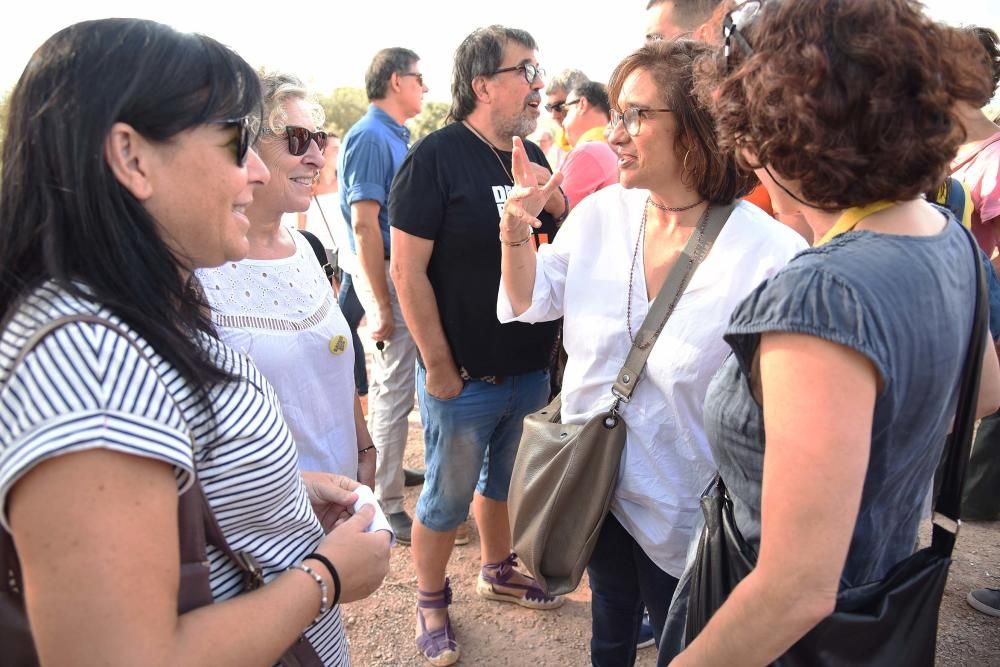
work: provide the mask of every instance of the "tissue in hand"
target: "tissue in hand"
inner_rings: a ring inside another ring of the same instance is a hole
[[[373,505],[375,512],[374,517],[366,532],[374,532],[380,530],[384,530],[390,533],[392,545],[397,541],[386,517],[379,504],[372,489],[364,484],[355,489],[359,499],[354,504],[353,509],[356,514],[364,505],[368,504]]]

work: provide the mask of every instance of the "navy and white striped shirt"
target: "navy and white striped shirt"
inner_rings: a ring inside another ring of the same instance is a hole
[[[19,478],[42,461],[65,453],[102,448],[163,461],[175,468],[179,493],[189,486],[194,468],[231,549],[255,555],[269,581],[315,549],[324,533],[313,511],[298,469],[295,447],[273,390],[249,359],[207,335],[202,341],[215,363],[237,377],[237,381],[212,387],[207,394],[215,416],[186,380],[144,340],[99,303],[80,299],[51,284],[38,289],[24,302],[0,336],[0,521],[8,531],[6,497]],[[305,633],[326,665],[350,665],[339,608],[334,608]],[[236,596],[242,589],[240,568],[209,544],[210,580],[216,601]],[[11,367],[30,336],[49,321],[73,314],[93,314],[116,323],[137,344],[142,354],[113,328],[88,322],[67,322],[42,339],[15,369]]]

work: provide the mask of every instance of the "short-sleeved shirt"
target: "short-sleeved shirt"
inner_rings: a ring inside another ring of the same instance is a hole
[[[850,232],[794,258],[782,272],[756,289],[735,311],[725,336],[734,353],[710,387],[706,403],[706,426],[720,472],[734,498],[737,521],[750,544],[757,546],[760,529],[760,504],[764,441],[761,409],[750,393],[747,379],[763,332],[798,332],[842,344],[864,355],[873,363],[884,384],[875,402],[870,459],[857,523],[841,583],[854,586],[881,578],[894,564],[911,554],[917,532],[921,503],[936,466],[956,406],[959,375],[969,343],[974,310],[975,260],[968,235],[953,218],[941,234],[926,237],[878,234],[867,231]]]
[[[389,217],[387,204],[392,181],[408,149],[410,138],[410,131],[373,103],[364,116],[348,130],[342,141],[338,161],[338,183],[341,212],[348,230],[351,251],[356,254],[356,243],[351,222],[351,205],[361,201],[373,201],[379,204],[379,223],[387,258],[390,251]]]
[[[248,359],[208,336],[200,336],[209,359],[237,379],[210,387],[203,397],[139,335],[101,304],[74,296],[50,283],[29,294],[0,335],[0,521],[9,531],[6,500],[17,480],[41,463],[67,453],[103,449],[160,461],[174,468],[179,494],[190,485],[194,469],[226,539],[234,551],[247,551],[259,560],[266,580],[273,579],[314,550],[324,536],[298,472],[296,450],[273,389]],[[339,608],[335,607],[305,632],[326,665],[350,665]],[[242,571],[224,555],[208,544],[211,589],[216,601],[232,598],[243,591]],[[102,324],[70,321],[41,340],[14,369],[12,365],[33,333],[50,321],[73,314],[93,314],[116,323],[123,333]]]
[[[972,230],[984,251],[990,257],[998,246],[998,235],[993,225],[983,223],[987,221],[1000,219],[1000,131],[956,158],[952,164],[952,175],[967,185],[973,203]],[[980,151],[971,161],[964,156]]]
[[[426,273],[433,288],[444,331],[456,363],[473,377],[518,375],[548,367],[558,327],[558,322],[499,324],[495,307],[500,280],[501,247],[498,239],[500,214],[513,184],[509,174],[512,153],[493,149],[459,121],[436,131],[415,144],[402,165],[392,187],[389,204],[391,225],[411,235],[435,242]],[[556,227],[553,217],[541,212],[542,228],[535,230],[536,241],[544,243],[555,237]],[[544,154],[532,142],[524,141],[531,162],[548,167]]]
[[[570,153],[561,168],[564,178],[562,186],[572,207],[576,206],[583,198],[601,189],[618,182],[617,155],[603,140],[580,141]]]
[[[841,588],[881,580],[893,566],[913,553],[923,504],[956,409],[959,377],[971,337],[976,281],[972,240],[957,220],[948,214],[950,222],[941,233],[931,236],[902,236],[854,230],[796,256],[783,270],[753,291],[735,310],[724,338],[733,351],[711,382],[705,402],[705,423],[715,461],[732,497],[736,523],[749,544],[759,551],[765,435],[762,409],[751,393],[750,375],[762,333],[789,332],[813,336],[849,347],[871,360],[884,385],[875,400],[869,461],[858,514],[841,581]],[[670,657],[682,641],[690,568],[681,579],[668,621],[664,656]],[[697,533],[688,556],[694,555]]]

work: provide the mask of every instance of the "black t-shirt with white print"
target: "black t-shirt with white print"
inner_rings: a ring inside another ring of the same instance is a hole
[[[500,214],[512,185],[509,175],[511,152],[495,151],[461,123],[455,122],[423,138],[410,149],[395,178],[389,196],[389,224],[417,237],[435,241],[427,272],[436,297],[442,324],[456,363],[473,377],[515,375],[547,368],[560,322],[500,324],[495,311],[500,279],[501,246],[498,239]],[[535,231],[536,244],[551,241],[556,231],[555,220],[545,211],[539,217],[543,226]],[[524,142],[530,161],[548,167],[543,153],[534,143]]]

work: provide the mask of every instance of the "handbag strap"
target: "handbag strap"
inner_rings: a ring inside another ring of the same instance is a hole
[[[706,223],[703,235],[693,233],[667,276],[636,335],[626,360],[612,388],[616,408],[619,401],[627,403],[634,391],[654,344],[700,262],[707,256],[709,250],[736,206],[735,201],[725,205],[710,206],[706,212]],[[695,252],[700,237],[706,244],[704,252],[699,254]]]
[[[207,544],[212,544],[238,565],[247,581],[262,581],[260,569],[249,555],[234,553],[228,544],[214,514],[209,505],[197,474],[192,470],[193,480],[191,486],[178,497],[178,519],[180,547],[180,563],[206,561]],[[6,389],[14,374],[14,370],[44,338],[66,324],[80,322],[101,325],[115,332],[123,339],[150,365],[154,365],[153,360],[123,328],[107,318],[92,314],[78,313],[55,318],[37,329],[26,341],[15,358],[4,381],[0,383],[0,394]],[[0,575],[4,575],[0,584],[0,589],[21,596],[21,584],[20,567],[12,537],[6,530],[0,529]],[[185,424],[193,453],[195,442],[193,432],[185,420]],[[171,393],[167,393],[183,419],[183,411]]]
[[[944,556],[950,556],[960,528],[960,510],[966,470],[972,443],[983,358],[988,330],[988,316],[985,297],[986,291],[986,280],[978,245],[971,233],[966,230],[965,233],[972,247],[976,273],[975,309],[971,337],[960,377],[959,391],[954,424],[945,449],[946,461],[941,488],[933,511],[932,549]]]

